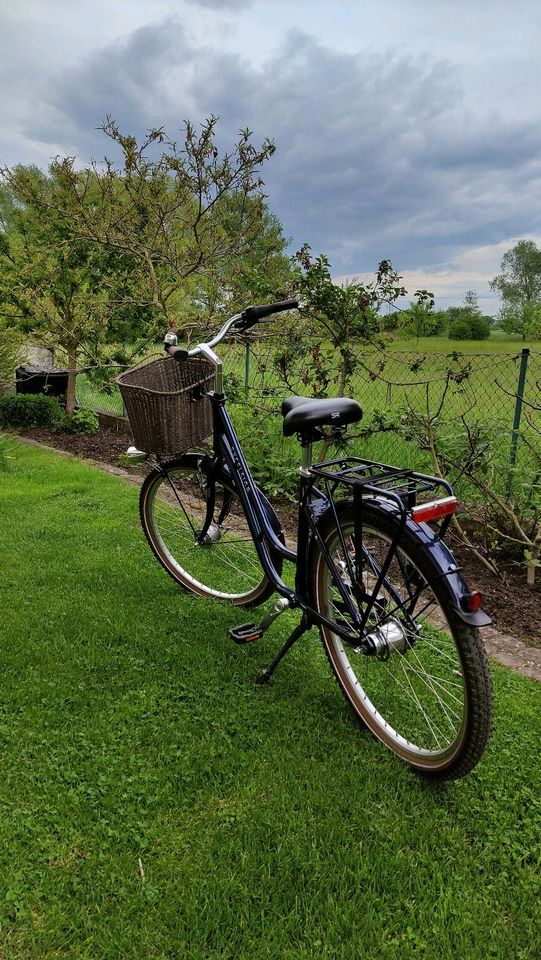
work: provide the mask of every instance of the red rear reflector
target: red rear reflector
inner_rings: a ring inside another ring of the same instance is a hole
[[[461,606],[467,611],[473,613],[477,612],[481,607],[483,599],[483,595],[478,591],[472,591],[471,593],[462,597]]]
[[[453,496],[418,505],[411,509],[411,515],[414,520],[419,523],[439,518],[454,513],[458,505],[457,498]]]

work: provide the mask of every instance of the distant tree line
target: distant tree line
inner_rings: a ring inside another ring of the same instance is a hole
[[[520,335],[524,339],[541,340],[541,252],[532,240],[520,240],[513,248],[504,254],[501,264],[501,273],[490,282],[490,288],[501,296],[502,305],[496,317],[484,315],[480,308],[476,292],[472,290],[467,291],[462,305],[450,307],[444,310],[434,309],[434,302],[413,303],[406,309],[387,314],[381,318],[381,326],[383,330],[395,333],[405,339],[445,335],[452,340],[483,340],[488,338],[492,329],[498,328],[507,333]]]
[[[445,335],[454,340],[483,340],[488,338],[493,324],[493,318],[482,314],[476,293],[470,289],[466,294],[462,305],[450,307],[444,310],[434,309],[434,302],[411,303],[408,308],[392,314],[388,314],[382,318],[382,326],[385,331],[392,332],[405,339]]]

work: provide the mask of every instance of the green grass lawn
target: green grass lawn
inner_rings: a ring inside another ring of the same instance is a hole
[[[507,334],[500,330],[493,330],[488,339],[480,341],[470,340],[451,340],[446,336],[421,337],[408,340],[397,338],[389,343],[389,350],[418,350],[424,352],[447,352],[456,351],[469,354],[514,353],[519,352],[524,348],[528,348],[533,351],[541,352],[541,341],[529,340],[523,341],[521,336],[517,334]]]
[[[290,626],[280,620],[258,645],[240,649],[227,640],[227,629],[244,614],[182,594],[153,559],[139,530],[135,488],[79,463],[14,443],[17,458],[0,477],[1,636],[0,703],[0,955],[3,960],[161,958],[200,960],[357,958],[530,958],[539,957],[541,701],[538,684],[495,668],[496,720],[494,739],[482,763],[467,780],[430,788],[357,726],[325,663],[315,631],[287,657],[268,689],[252,682]]]

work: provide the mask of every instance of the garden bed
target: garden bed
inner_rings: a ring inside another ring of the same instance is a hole
[[[505,578],[503,582],[494,577],[459,541],[453,541],[452,548],[464,570],[468,582],[483,593],[485,598],[484,607],[493,619],[497,629],[530,645],[541,648],[541,575],[534,587],[527,587],[524,566],[511,557],[502,558],[501,565]],[[128,430],[102,428],[91,434],[66,434],[47,428],[34,428],[24,431],[25,436],[75,455],[119,467],[119,458],[133,441]],[[295,512],[290,502],[277,503],[277,510],[284,524],[293,531],[295,527]]]
[[[81,457],[115,465],[118,465],[118,459],[133,442],[129,430],[102,428],[92,433],[67,433],[44,427],[35,427],[24,431],[22,435]]]

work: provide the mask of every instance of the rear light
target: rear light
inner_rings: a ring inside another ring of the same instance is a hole
[[[443,517],[452,514],[456,511],[458,504],[456,497],[451,496],[442,499],[414,506],[411,510],[412,519],[418,523],[425,522]]]
[[[477,612],[481,607],[483,599],[483,595],[478,591],[473,591],[468,594],[463,596],[461,599],[461,605],[464,610],[471,613]]]

